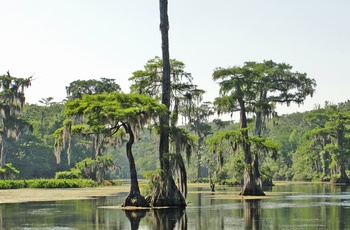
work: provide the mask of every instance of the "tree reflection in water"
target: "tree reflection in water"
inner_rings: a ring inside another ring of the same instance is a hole
[[[139,228],[139,224],[142,218],[144,218],[147,212],[147,210],[124,210],[126,216],[129,220],[131,225],[131,230],[137,230]]]
[[[187,218],[185,212],[185,208],[161,208],[163,209],[140,210],[125,210],[125,214],[129,220],[131,225],[131,230],[138,230],[141,219],[145,217],[148,211],[151,218],[151,222],[154,230],[155,229],[180,230],[187,230]]]
[[[261,200],[249,200],[249,199],[243,201],[244,216],[245,224],[245,229],[253,230],[254,229],[256,230],[261,229],[260,217],[261,211],[260,204]]]

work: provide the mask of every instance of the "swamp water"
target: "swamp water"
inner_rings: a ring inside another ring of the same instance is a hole
[[[233,195],[237,198],[239,187],[218,187],[217,192],[213,194],[209,192],[209,188],[201,188],[191,187],[187,198],[188,206],[184,209],[170,209],[126,211],[117,208],[122,202],[128,193],[119,193],[114,196],[101,197],[87,200],[44,202],[34,202],[15,204],[0,204],[0,229],[82,229],[137,229],[142,230],[157,229],[182,229],[210,230],[221,229],[322,229],[350,229],[350,187],[336,186],[330,184],[304,183],[298,184],[276,185],[266,192],[268,198],[258,199],[232,199]]]

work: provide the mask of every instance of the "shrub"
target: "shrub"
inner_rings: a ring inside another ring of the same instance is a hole
[[[232,178],[231,179],[221,180],[219,183],[219,185],[224,185],[233,186],[240,185],[239,181],[236,180],[238,179]]]
[[[82,174],[80,170],[73,168],[69,171],[66,171],[56,172],[55,179],[75,179],[82,178]]]
[[[0,189],[8,189],[29,188],[75,188],[94,187],[98,186],[98,183],[90,179],[37,179],[33,180],[0,180]]]
[[[26,186],[26,181],[22,180],[0,180],[0,189],[12,189],[25,188]]]
[[[218,172],[216,177],[216,181],[220,183],[220,181],[221,181],[225,180],[229,178],[227,171],[223,170],[225,171],[222,171]]]
[[[193,179],[189,182],[194,183],[209,183],[209,178],[199,178],[195,179]]]

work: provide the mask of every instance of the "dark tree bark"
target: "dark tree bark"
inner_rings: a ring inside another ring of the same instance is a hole
[[[134,159],[132,153],[132,146],[134,142],[134,135],[129,124],[125,123],[123,125],[129,135],[129,140],[126,145],[126,151],[129,164],[130,172],[130,178],[131,182],[130,187],[130,191],[123,205],[123,207],[130,206],[145,207],[149,207],[149,205],[145,198],[140,194],[140,191],[137,178],[137,173]]]
[[[151,195],[147,199],[151,206],[186,206],[185,200],[183,196],[176,186],[172,176],[169,157],[167,155],[169,152],[169,125],[170,119],[169,114],[160,115],[160,134],[159,153],[160,167],[162,171],[158,176],[157,180],[159,181],[153,190]],[[166,105],[169,110],[170,107],[170,85],[171,87],[170,77],[169,45],[168,30],[169,30],[168,13],[168,0],[159,0],[160,10],[160,26],[162,42],[162,57],[163,63],[162,86],[162,104]]]
[[[242,187],[240,195],[243,195],[266,196],[262,189],[261,179],[260,174],[258,168],[258,159],[256,155],[251,153],[250,146],[248,139],[249,139],[247,127],[247,122],[245,104],[243,100],[240,100],[240,120],[242,132],[243,140],[241,145],[244,152],[244,159],[245,165],[243,182]]]
[[[163,63],[162,86],[162,104],[166,105],[169,110],[170,106],[170,93],[171,87],[170,74],[171,68],[170,70],[169,43],[168,32],[169,28],[168,15],[167,11],[168,9],[168,0],[159,0],[160,8],[160,26],[162,42],[162,59]],[[170,165],[169,158],[165,157],[164,155],[169,152],[169,123],[170,121],[169,114],[164,114],[160,119],[161,130],[160,131],[160,143],[159,148],[160,162],[160,166],[165,172],[170,171]]]

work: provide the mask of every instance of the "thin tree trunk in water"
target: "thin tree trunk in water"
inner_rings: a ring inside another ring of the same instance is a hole
[[[140,193],[137,177],[137,173],[134,159],[132,153],[132,146],[134,142],[134,135],[129,124],[123,124],[125,128],[127,133],[129,133],[129,140],[126,145],[127,159],[128,157],[130,172],[130,178],[131,182],[130,187],[130,191],[123,205],[123,207],[130,206],[136,206],[147,207],[149,206],[147,201],[146,200]]]
[[[208,169],[209,183],[210,184],[211,192],[215,192],[215,184],[212,180],[212,177],[213,173],[209,164]]]
[[[196,165],[197,175],[197,179],[202,177],[201,174],[201,167],[200,163],[201,157],[199,153],[204,139],[204,137],[199,137],[198,140],[198,145],[196,153]],[[198,133],[197,135],[199,136]]]
[[[169,114],[165,114],[160,116],[160,136],[159,153],[160,165],[162,172],[155,179],[158,183],[153,190],[151,195],[147,199],[151,206],[186,206],[185,200],[183,196],[176,186],[171,174],[170,162],[168,156],[166,156],[169,152]],[[160,26],[162,41],[162,55],[163,65],[162,88],[162,102],[169,110],[170,106],[170,86],[171,88],[170,76],[169,44],[168,33],[169,28],[168,15],[168,0],[159,0],[160,12]]]

